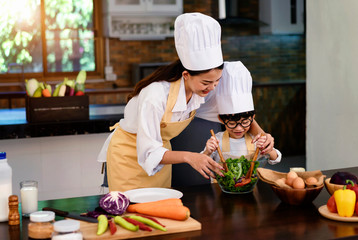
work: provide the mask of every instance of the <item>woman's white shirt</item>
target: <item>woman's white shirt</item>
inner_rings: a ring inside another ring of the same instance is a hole
[[[142,89],[140,93],[129,101],[124,110],[124,117],[119,123],[122,129],[131,133],[137,134],[137,152],[139,165],[151,176],[160,170],[164,165],[159,163],[162,160],[164,153],[169,150],[165,148],[164,149],[160,131],[160,123],[165,112],[170,86],[170,82],[164,81],[159,82],[155,82]],[[189,102],[186,102],[186,98],[184,81],[182,78],[178,97],[172,112],[173,112],[171,121],[174,122],[186,120],[190,117],[190,112],[199,108],[200,104],[204,103],[204,98],[196,94],[193,94]]]

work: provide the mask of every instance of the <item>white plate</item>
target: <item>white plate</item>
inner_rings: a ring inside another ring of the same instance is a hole
[[[166,188],[139,188],[141,189],[136,189],[125,191],[124,194],[129,198],[130,202],[139,203],[154,201],[166,199],[171,198],[181,198],[183,195],[183,193],[177,190]]]

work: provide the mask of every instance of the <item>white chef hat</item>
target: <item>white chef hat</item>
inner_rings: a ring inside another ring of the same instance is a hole
[[[222,76],[218,85],[215,90],[216,92],[216,98],[218,110],[219,114],[233,114],[250,111],[254,110],[254,107],[252,93],[252,80],[251,75],[247,68],[239,61],[234,62],[225,62],[223,71]]]
[[[218,67],[223,64],[223,59],[221,45],[221,28],[219,23],[211,17],[200,13],[186,13],[176,17],[174,29],[175,45],[179,58],[186,69],[196,71],[206,70]]]

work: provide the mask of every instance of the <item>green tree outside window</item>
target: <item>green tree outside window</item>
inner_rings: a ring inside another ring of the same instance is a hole
[[[17,64],[23,66],[24,73],[48,73],[71,72],[77,72],[81,70],[92,71],[96,71],[95,41],[93,13],[93,0],[13,0],[9,1],[0,1],[0,74],[17,73],[23,71],[18,68],[8,68],[12,65]]]

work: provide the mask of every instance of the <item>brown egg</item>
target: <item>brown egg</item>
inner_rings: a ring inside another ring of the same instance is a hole
[[[282,186],[287,185],[285,183],[286,179],[285,178],[281,178],[276,181],[278,185]]]
[[[305,181],[307,182],[305,183],[312,185],[317,183],[318,182],[316,178],[314,177],[308,177]]]
[[[285,183],[290,186],[292,187],[293,181],[296,179],[294,178],[286,178],[286,179]]]
[[[291,172],[288,172],[286,177],[287,179],[291,178],[294,179],[298,177],[297,173],[293,171],[289,171]]]
[[[303,179],[300,177],[296,177],[298,178],[295,178],[292,184],[292,187],[295,189],[303,189],[305,188],[305,184]]]

